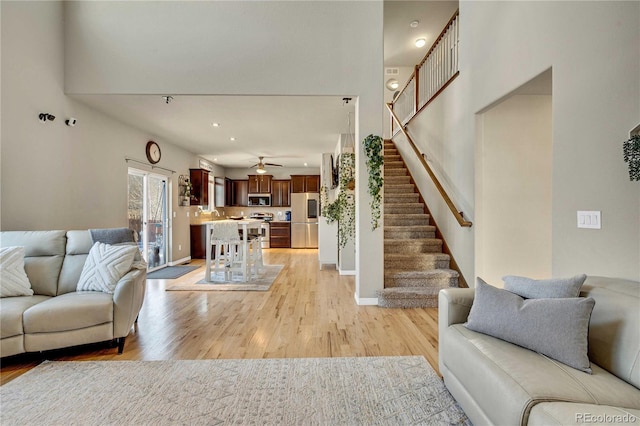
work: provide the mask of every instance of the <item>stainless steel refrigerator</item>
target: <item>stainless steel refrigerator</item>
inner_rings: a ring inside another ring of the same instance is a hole
[[[291,193],[291,248],[318,248],[318,228],[319,206],[319,193]]]

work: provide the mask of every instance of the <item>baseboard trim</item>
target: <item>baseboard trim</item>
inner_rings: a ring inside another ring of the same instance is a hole
[[[168,263],[169,266],[174,266],[190,262],[192,257],[188,256],[187,257],[174,261]]]
[[[354,270],[339,270],[339,275],[356,275],[356,271]]]
[[[378,298],[358,298],[357,294],[354,294],[354,297],[357,304],[361,306],[374,305],[378,305]]]

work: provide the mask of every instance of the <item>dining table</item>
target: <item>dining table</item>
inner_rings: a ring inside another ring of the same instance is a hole
[[[206,256],[205,281],[212,282],[211,273],[212,249],[212,229],[215,223],[234,223],[237,227],[238,231],[242,231],[242,257],[243,261],[242,268],[242,282],[248,282],[250,264],[249,260],[249,244],[250,240],[248,231],[256,229],[259,233],[262,220],[244,218],[239,220],[227,219],[203,222],[203,225],[206,225]]]

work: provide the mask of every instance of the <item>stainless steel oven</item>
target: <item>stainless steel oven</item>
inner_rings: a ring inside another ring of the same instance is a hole
[[[269,222],[273,219],[273,213],[259,212],[255,212],[250,214],[250,218],[255,219],[264,220],[260,227],[260,232],[262,239],[262,245],[261,243],[262,248],[270,248],[270,226]]]

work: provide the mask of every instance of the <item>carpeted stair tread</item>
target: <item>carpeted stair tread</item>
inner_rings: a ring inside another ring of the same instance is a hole
[[[384,184],[391,184],[389,185],[396,184],[410,184],[410,176],[406,175],[404,176],[385,176],[384,179]]]
[[[384,278],[385,288],[414,287],[433,287],[442,288],[457,287],[459,275],[457,271],[449,269],[415,270],[398,270],[390,269],[385,271]]]
[[[386,161],[385,159],[384,163],[385,171],[386,169],[401,168],[405,168],[405,163],[402,161]]]
[[[418,214],[423,213],[424,207],[422,203],[392,203],[390,204],[385,204],[384,209],[385,213],[390,214]]]
[[[378,306],[390,308],[430,308],[438,306],[438,293],[441,288],[419,287],[395,287],[393,288],[387,288],[377,291],[378,301]]]
[[[429,238],[425,239],[384,239],[384,250],[397,253],[426,253],[441,252],[443,243],[441,239]]]
[[[443,253],[434,252],[430,253],[384,253],[384,266],[385,270],[390,270],[401,269],[407,271],[417,270],[446,269],[450,268],[450,256]]]
[[[428,225],[420,225],[416,226],[384,226],[384,239],[410,239],[435,238],[435,227]]]
[[[409,214],[390,214],[386,213],[388,214],[384,214],[384,222],[385,226],[391,226],[414,225],[430,225],[430,215],[425,213]]]
[[[405,168],[395,168],[389,169],[385,168],[384,172],[384,176],[406,176],[407,174],[407,169]]]
[[[415,193],[415,185],[410,183],[390,184],[386,182],[383,187],[385,195],[391,194],[402,193]]]
[[[385,207],[387,204],[410,203],[419,203],[419,194],[414,192],[408,193],[401,193],[385,194],[384,201]]]

